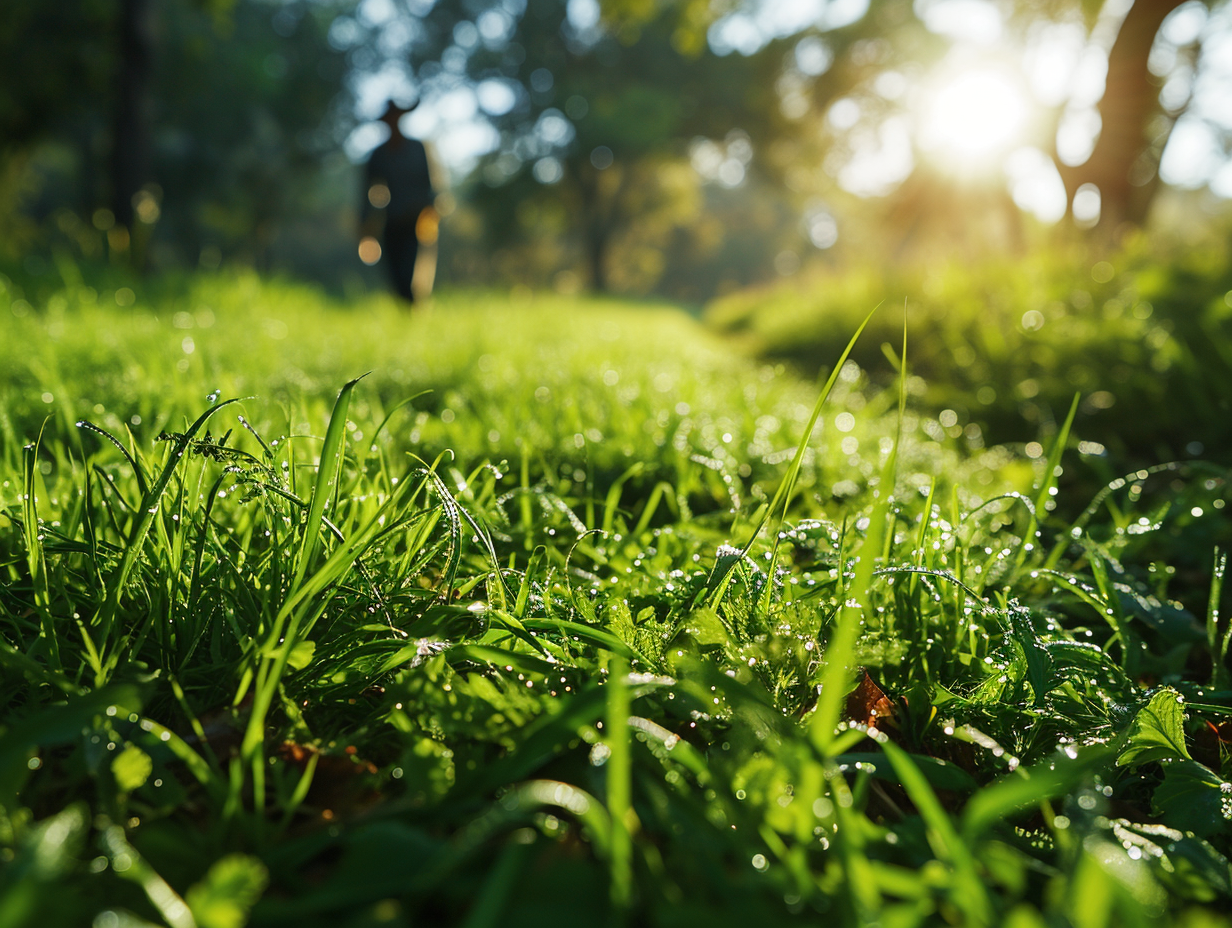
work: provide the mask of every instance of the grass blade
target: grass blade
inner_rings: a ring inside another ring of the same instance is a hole
[[[954,887],[953,900],[956,906],[966,911],[970,925],[991,924],[993,908],[977,869],[971,846],[960,835],[925,777],[906,752],[887,739],[882,746],[903,787],[925,823],[929,841],[938,857],[949,862],[954,868]]]
[[[346,419],[354,387],[362,377],[347,382],[340,391],[333,408],[321,452],[317,475],[309,505],[308,515],[303,527],[303,536],[296,566],[292,589],[299,587],[302,583],[318,546],[324,512],[337,482],[345,449]]]
[[[1214,561],[1208,600],[1208,609],[1206,623],[1209,650],[1212,662],[1211,686],[1217,688],[1226,687],[1228,683],[1228,673],[1226,662],[1229,645],[1232,641],[1232,622],[1220,642],[1219,633],[1220,605],[1223,581],[1227,565],[1227,553],[1215,548]]]
[[[22,527],[26,551],[26,558],[32,590],[32,605],[39,618],[40,634],[40,650],[47,650],[53,672],[62,669],[58,636],[54,627],[50,607],[50,597],[46,560],[38,513],[39,485],[38,449],[42,439],[42,429],[38,439],[33,443],[23,448],[23,474]],[[99,659],[87,634],[84,641],[92,664],[97,672]]]
[[[145,493],[137,513],[138,518],[127,538],[122,559],[107,581],[107,595],[98,617],[102,646],[100,650],[105,653],[100,667],[96,673],[96,685],[103,685],[118,664],[125,648],[119,640],[113,641],[121,595],[129,577],[140,556],[145,539],[153,523],[162,496],[193,437],[215,413],[238,400],[232,399],[215,405],[200,415],[183,434],[177,436],[167,461],[155,482]]]
[[[811,736],[818,749],[824,754],[829,753],[842,712],[843,701],[850,688],[850,667],[863,619],[870,611],[871,588],[878,555],[881,551],[897,473],[897,458],[901,436],[902,413],[905,403],[905,385],[907,373],[906,326],[904,320],[904,336],[900,382],[900,396],[898,425],[894,443],[884,463],[870,516],[869,526],[858,556],[855,574],[850,588],[842,593],[843,602],[833,626],[821,673],[819,698],[811,723]]]
[[[607,805],[611,824],[610,897],[619,921],[624,921],[619,915],[628,909],[632,899],[632,847],[631,762],[629,732],[630,698],[627,679],[628,665],[623,655],[611,654],[608,661],[606,733],[605,742],[610,752],[607,762]]]
[[[1102,746],[1091,746],[1075,750],[1073,755],[1060,756],[1029,768],[1022,768],[979,791],[966,804],[961,819],[960,830],[966,840],[971,843],[980,835],[1014,815],[1067,791],[1085,778],[1092,769],[1109,764],[1113,749]]]
[[[865,318],[847,344],[833,368],[814,405],[787,472],[770,503],[763,508],[761,516],[741,550],[741,556],[734,559],[724,574],[718,578],[708,603],[713,609],[721,601],[730,580],[732,568],[749,552],[772,515],[777,512],[779,525],[784,520],[797,482],[801,465],[818,419],[847,359],[864,330],[879,307],[875,307]]]
[[[1028,550],[1034,550],[1037,545],[1038,525],[1041,514],[1047,511],[1046,504],[1050,501],[1056,482],[1060,460],[1065,449],[1078,408],[1080,397],[1080,393],[1075,393],[1065,420],[1057,435],[1047,458],[1044,471],[1026,532],[1015,563],[1015,576],[1020,572]],[[1065,539],[1060,544],[1049,556],[1045,566],[1050,568],[1055,567],[1065,543]]]

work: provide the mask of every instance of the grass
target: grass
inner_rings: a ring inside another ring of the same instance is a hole
[[[1024,420],[1041,428],[1063,419],[1075,391],[1082,395],[1076,423],[1084,441],[1105,447],[1113,459],[1140,467],[1175,459],[1226,459],[1232,447],[1227,396],[1211,387],[1232,375],[1232,357],[1226,349],[1232,330],[1232,264],[1225,237],[1168,254],[1159,239],[1143,235],[1110,254],[1079,244],[997,259],[867,267],[790,281],[763,290],[739,292],[715,302],[706,312],[709,324],[764,356],[799,362],[808,370],[834,356],[872,304],[885,300],[888,306],[908,304],[915,341],[913,371],[922,378],[915,391],[919,408],[937,414],[947,409],[958,424],[979,423],[989,444],[1019,440]],[[880,357],[886,346],[897,344],[898,317],[891,312],[876,320],[854,355],[861,366],[893,376]]]
[[[1109,464],[1079,451],[1072,416],[1009,447],[986,447],[980,430],[915,413],[916,380],[882,391],[836,350],[817,385],[749,359],[668,306],[454,293],[412,318],[381,298],[341,306],[307,288],[218,275],[116,296],[70,277],[8,313],[0,358],[0,685],[5,705],[0,747],[0,925],[326,925],[791,924],[829,917],[850,924],[1229,925],[1232,705],[1217,534],[1227,497],[1226,470],[1198,462],[1133,472],[1087,500],[1062,496]]]

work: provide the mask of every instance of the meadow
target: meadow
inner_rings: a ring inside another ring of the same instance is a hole
[[[1232,924],[1232,684],[1226,663],[1232,629],[1221,610],[1228,471],[1217,455],[1142,461],[1145,443],[1121,449],[1085,434],[1091,395],[1069,381],[1047,416],[982,418],[966,373],[945,370],[946,340],[889,306],[840,316],[796,353],[751,342],[767,301],[714,307],[709,326],[671,306],[545,295],[451,292],[412,315],[380,296],[341,302],[305,286],[231,273],[137,283],[65,265],[39,282],[0,277],[0,688],[0,926],[465,926],[782,924],[1104,926]],[[1195,409],[1162,402],[1127,420],[1138,433]],[[1032,336],[1063,352],[1075,328],[1040,326]],[[1202,359],[1179,347],[1169,364],[1202,377]],[[1125,294],[1120,318],[1143,323]],[[1225,421],[1208,423],[1217,449]]]

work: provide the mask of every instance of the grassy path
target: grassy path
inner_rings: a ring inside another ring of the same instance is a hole
[[[410,319],[382,300],[342,307],[300,287],[205,277],[120,310],[111,293],[75,288],[13,313],[0,352],[0,664],[5,708],[0,736],[0,924],[413,925],[792,923],[827,917],[854,924],[1225,924],[1232,893],[1227,619],[1218,617],[1219,587],[1169,591],[1171,558],[1222,558],[1206,543],[1228,495],[1222,471],[1193,465],[1122,479],[1075,520],[1053,510],[1063,469],[1084,467],[1060,431],[1049,459],[984,446],[979,432],[898,409],[898,396],[870,392],[858,367],[842,368],[810,442],[800,445],[820,387],[743,357],[673,308],[452,294]],[[754,536],[799,447],[800,470],[790,510]]]

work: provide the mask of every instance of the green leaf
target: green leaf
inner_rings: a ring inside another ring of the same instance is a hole
[[[1027,609],[1011,605],[1008,614],[1012,639],[1021,650],[1026,662],[1027,678],[1033,693],[1035,706],[1042,706],[1047,693],[1052,661],[1051,655],[1041,642],[1034,628],[1030,614]]]
[[[287,662],[288,666],[294,670],[302,670],[310,664],[315,652],[315,642],[310,640],[303,640],[296,643],[291,650]]]
[[[964,807],[962,818],[962,833],[969,842],[986,830],[1001,823],[1008,817],[1068,791],[1088,776],[1090,771],[1108,763],[1111,749],[1099,746],[1087,746],[1075,751],[1076,756],[1058,755],[1030,768],[1021,768],[989,785],[973,796]]]
[[[1163,782],[1154,790],[1153,805],[1165,822],[1173,827],[1205,837],[1227,828],[1232,817],[1232,785],[1204,765],[1191,760],[1165,764]]]
[[[1184,719],[1183,698],[1174,688],[1166,687],[1156,692],[1147,705],[1140,710],[1130,728],[1128,744],[1117,759],[1117,766],[1134,766],[1154,761],[1168,760],[1191,759],[1184,741],[1183,723]]]
[[[138,747],[130,744],[112,760],[112,772],[119,790],[125,793],[131,792],[144,784],[152,771],[153,765],[150,757]]]
[[[10,885],[28,879],[47,881],[54,879],[73,866],[75,856],[79,851],[89,824],[89,813],[84,803],[77,803],[56,814],[41,821],[24,836],[16,859],[6,865]]]
[[[250,910],[263,893],[268,879],[266,867],[256,858],[240,854],[234,854],[222,858],[213,865],[203,879],[188,891],[186,899],[199,928],[242,928],[247,922]]]
[[[70,697],[63,703],[48,706],[17,722],[10,722],[10,728],[0,736],[0,806],[16,807],[16,795],[29,772],[27,763],[32,753],[73,741],[79,737],[83,728],[93,727],[95,716],[125,714],[141,711],[142,702],[136,686],[124,685],[107,687],[84,695]]]
[[[929,843],[938,857],[948,861],[953,866],[952,889],[952,902],[967,915],[969,924],[987,924],[992,920],[993,904],[980,877],[971,845],[960,836],[953,820],[945,811],[928,781],[911,756],[892,742],[887,741],[883,746],[886,756],[905,791],[916,807],[925,825]]]
[[[1197,899],[1209,900],[1213,891],[1232,898],[1232,866],[1226,858],[1207,842],[1195,836],[1183,836],[1173,833],[1164,848],[1167,859],[1175,869],[1167,881],[1183,893]],[[1149,828],[1154,832],[1158,826],[1130,825],[1130,830],[1142,832]],[[1148,833],[1149,837],[1157,840],[1157,833]]]
[[[956,764],[941,759],[919,754],[908,754],[910,759],[933,788],[963,793],[972,793],[978,788],[978,784],[972,776]],[[880,779],[898,782],[897,778],[880,762],[884,759],[882,754],[871,752],[855,752],[842,754],[835,756],[835,762],[844,765],[853,766],[858,763],[872,766],[873,775]]]
[[[527,726],[520,742],[512,752],[488,764],[478,767],[458,784],[455,795],[464,796],[482,795],[501,786],[531,777],[556,756],[569,749],[570,742],[576,742],[578,729],[584,725],[592,725],[603,717],[607,699],[605,687],[596,685],[579,692],[557,712],[542,716]],[[629,686],[629,698],[631,702],[666,685],[661,679]]]
[[[306,882],[298,892],[273,894],[260,902],[260,924],[280,925],[347,924],[344,914],[359,911],[376,901],[414,891],[417,885],[432,885],[431,878],[438,873],[450,874],[458,861],[466,859],[470,844],[456,851],[442,839],[430,836],[427,831],[397,821],[385,820],[357,826],[345,833],[340,842],[331,842],[331,853],[341,852],[341,859],[318,881]],[[478,843],[492,836],[488,828],[481,826],[460,837]],[[340,913],[333,921],[321,913]],[[371,920],[365,922],[356,917],[357,924],[377,924]],[[203,923],[201,928],[215,928]]]
[[[447,659],[452,665],[468,661],[490,664],[497,667],[508,666],[519,671],[547,675],[559,672],[559,668],[548,662],[537,657],[506,649],[484,645],[470,644],[454,646],[448,650]]]
[[[712,645],[726,645],[730,639],[728,632],[722,621],[713,608],[703,607],[692,611],[682,629],[695,639],[699,645],[705,646]]]
[[[653,662],[630,645],[605,630],[569,621],[550,618],[538,618],[525,620],[525,628],[529,630],[556,631],[622,655],[629,659],[641,662],[643,666],[654,666]]]
[[[499,787],[531,777],[556,756],[566,750],[569,743],[577,739],[578,729],[584,725],[592,725],[601,719],[606,705],[606,691],[600,686],[592,686],[577,693],[574,698],[562,704],[558,712],[543,715],[526,727],[520,742],[513,751],[490,763],[478,767],[458,784],[455,792],[464,796],[482,796]]]

